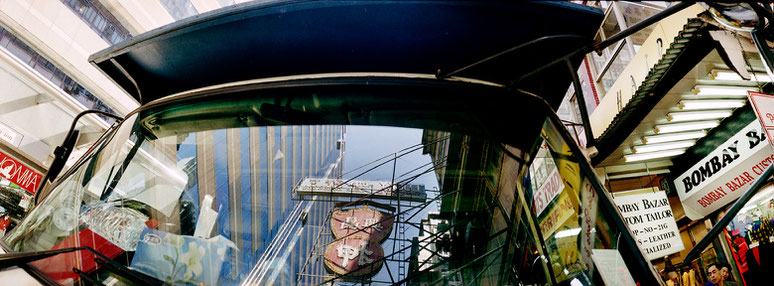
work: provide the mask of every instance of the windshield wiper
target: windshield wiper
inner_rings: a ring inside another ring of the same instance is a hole
[[[109,258],[92,248],[87,246],[66,248],[59,249],[21,253],[0,254],[0,270],[14,266],[21,266],[27,263],[46,258],[60,254],[84,250],[88,250],[96,255],[94,261],[112,272],[131,281],[135,281],[140,282],[144,285],[164,285],[164,282],[154,277],[145,274],[118,263]]]

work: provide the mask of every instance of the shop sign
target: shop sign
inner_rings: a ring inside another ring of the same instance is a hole
[[[641,248],[650,260],[657,259],[683,250],[684,246],[670,205],[665,192],[660,191],[656,188],[637,190],[622,194],[618,193],[615,194],[614,201],[617,207]]]
[[[424,202],[427,198],[424,187],[420,185],[409,185],[403,186],[398,190],[396,186],[389,182],[379,181],[363,181],[351,180],[349,181],[337,179],[327,179],[305,178],[294,191],[300,195],[317,195],[328,196],[351,197],[366,197],[374,199],[396,199],[400,194],[400,199],[409,201]]]
[[[561,176],[557,168],[553,167],[550,173],[537,190],[533,195],[533,199],[536,210],[536,215],[540,216],[545,209],[547,205],[563,191],[565,186]]]
[[[749,99],[752,104],[756,114],[761,124],[765,129],[769,139],[769,143],[774,146],[774,124],[774,95],[751,91],[748,91],[748,95]]]
[[[20,140],[21,135],[20,135],[15,131],[11,128],[1,123],[0,124],[0,139],[1,139],[15,146],[18,146],[18,142],[22,140]],[[19,139],[17,142],[17,138]]]
[[[571,217],[576,211],[567,193],[561,193],[561,194],[549,211],[540,221],[539,225],[544,237],[549,237],[553,233]]]
[[[4,153],[0,151],[0,175],[29,192],[34,194],[37,190],[39,184],[42,178],[41,174],[36,172]]]
[[[753,121],[685,172],[677,177],[674,182],[686,215],[693,220],[698,220],[733,201],[743,194],[754,181],[770,164],[774,163],[774,153],[769,145],[765,144],[766,136],[762,127],[757,121]]]
[[[387,238],[392,230],[394,217],[366,206],[356,208],[347,210],[335,209],[331,218],[331,230],[335,238],[339,238],[351,236],[358,236],[365,237],[369,240],[380,242]]]
[[[374,274],[380,269],[383,263],[384,251],[380,244],[367,238],[358,236],[352,236],[336,240],[329,244],[326,248],[324,256],[324,263],[329,270],[337,274],[349,277],[361,277]]]

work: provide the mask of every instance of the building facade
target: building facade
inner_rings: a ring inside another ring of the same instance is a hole
[[[683,247],[672,247],[668,254],[652,258],[653,264],[659,268],[664,279],[679,280],[683,273],[693,271],[702,283],[708,281],[707,268],[711,263],[727,263],[732,266],[732,279],[752,285],[758,282],[759,269],[764,269],[768,262],[742,255],[749,250],[767,252],[766,246],[758,247],[761,242],[743,234],[746,227],[757,228],[766,218],[768,196],[759,193],[755,201],[761,206],[747,205],[737,221],[746,223],[733,223],[705,249],[698,250],[702,255],[684,260],[695,245],[704,238],[710,229],[763,172],[773,151],[768,144],[759,144],[766,135],[748,98],[749,92],[772,93],[771,80],[749,32],[730,30],[715,20],[705,7],[694,5],[648,27],[600,51],[588,54],[578,74],[591,76],[583,82],[582,94],[587,104],[588,114],[579,114],[576,98],[579,94],[571,87],[560,111],[570,132],[579,129],[593,134],[594,142],[587,145],[583,136],[577,136],[581,145],[586,145],[593,165],[611,193],[623,197],[638,190],[653,190],[665,193],[672,210]],[[638,3],[601,1],[592,4],[606,10],[606,15],[597,37],[603,40],[668,7],[674,3]],[[590,130],[585,130],[581,122],[581,116],[588,116]],[[622,208],[621,213],[626,218],[628,211]],[[633,232],[638,230],[630,223]]]

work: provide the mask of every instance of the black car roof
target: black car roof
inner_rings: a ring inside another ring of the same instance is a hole
[[[487,58],[491,59],[454,75],[504,85],[546,63],[591,42],[603,17],[601,10],[567,2],[400,1],[294,1],[275,3],[247,3],[192,17],[149,32],[92,55],[89,60],[142,104],[176,93],[209,86],[245,80],[309,74],[365,72],[434,74],[456,70]],[[572,81],[566,65],[561,64],[547,69],[520,83],[518,87],[541,95],[556,107]],[[539,38],[555,35],[561,36],[521,48],[515,52],[492,56]],[[570,61],[577,67],[582,59],[581,54]]]

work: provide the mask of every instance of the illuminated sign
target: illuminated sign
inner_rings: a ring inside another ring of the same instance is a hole
[[[427,198],[424,186],[418,185],[406,185],[397,190],[396,186],[389,182],[377,181],[364,181],[332,179],[325,179],[305,178],[294,191],[300,195],[336,196],[343,197],[366,197],[374,199],[397,199],[399,194],[401,200],[424,202]]]
[[[333,213],[331,219],[331,230],[335,238],[339,238],[357,235],[361,236],[373,241],[380,242],[387,238],[393,227],[393,223],[394,217],[373,209],[366,206],[347,210],[336,209]]]
[[[0,175],[29,192],[34,194],[35,193],[42,178],[42,174],[36,172],[4,153],[0,152]]]

